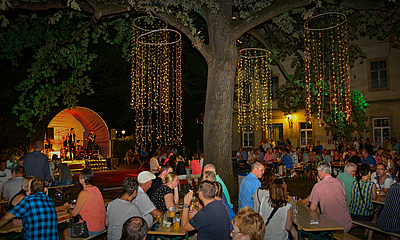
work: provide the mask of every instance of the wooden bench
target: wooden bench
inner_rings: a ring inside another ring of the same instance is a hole
[[[97,239],[107,239],[107,228],[105,231],[99,234],[91,236],[87,238],[69,238],[66,240],[82,240]]]
[[[346,233],[342,231],[335,231],[334,234],[334,239],[341,240],[359,240],[359,238],[348,233]]]
[[[57,195],[55,195],[56,189],[61,189],[62,191],[62,200],[65,201],[67,200],[67,188],[72,187],[74,187],[74,184],[69,184],[71,185],[57,186],[50,187],[48,188],[49,192],[49,196],[53,198]]]
[[[394,236],[400,238],[400,234],[389,232],[387,232],[378,228],[377,224],[375,223],[365,221],[361,221],[353,220],[353,224],[364,227],[370,229],[374,231],[380,232],[385,234],[388,235]]]

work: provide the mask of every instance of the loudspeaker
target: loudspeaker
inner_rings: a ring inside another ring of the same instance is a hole
[[[118,158],[111,158],[110,162],[111,168],[118,167],[119,166],[119,162]]]
[[[47,128],[46,131],[46,135],[47,139],[54,139],[54,128]]]
[[[111,139],[114,140],[116,139],[116,133],[117,133],[116,129],[111,129],[110,131]]]

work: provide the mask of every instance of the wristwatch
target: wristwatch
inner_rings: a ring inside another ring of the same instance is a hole
[[[185,208],[189,208],[189,205],[186,203],[184,203],[183,207]]]

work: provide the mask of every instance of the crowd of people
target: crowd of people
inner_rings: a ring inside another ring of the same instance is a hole
[[[375,223],[383,230],[400,234],[400,184],[396,182],[399,172],[396,147],[388,148],[377,146],[375,153],[370,154],[368,144],[355,139],[352,148],[346,148],[346,142],[342,141],[336,146],[329,140],[326,149],[318,141],[315,147],[304,149],[291,147],[289,140],[277,147],[264,140],[260,147],[246,156],[241,148],[235,158],[240,162],[250,165],[250,173],[240,181],[238,200],[238,211],[235,213],[229,192],[222,178],[218,175],[216,167],[212,164],[203,165],[203,156],[195,154],[187,163],[178,153],[155,151],[150,161],[150,171],[141,171],[137,178],[127,177],[122,181],[122,195],[105,206],[101,192],[93,183],[94,174],[91,169],[82,169],[78,180],[84,189],[79,193],[75,203],[65,203],[64,206],[72,216],[78,216],[86,222],[90,237],[99,234],[107,230],[107,239],[145,239],[149,228],[154,222],[175,211],[179,205],[180,187],[179,179],[190,176],[203,177],[197,184],[198,192],[189,191],[184,196],[180,224],[183,231],[196,231],[198,240],[207,239],[298,239],[298,234],[293,221],[292,205],[288,197],[288,187],[283,177],[274,169],[274,163],[281,161],[285,168],[291,169],[305,162],[313,163],[317,172],[317,180],[308,197],[299,201],[308,207],[310,211],[316,211],[343,226],[346,233],[353,228],[353,221],[367,221]],[[24,238],[29,239],[59,239],[57,224],[57,215],[53,201],[47,195],[47,188],[53,181],[46,155],[41,155],[41,145],[39,141],[34,152],[27,154],[21,166],[16,166],[8,180],[3,183],[2,200],[9,200],[8,212],[0,219],[0,227],[12,219],[14,223],[24,225]],[[55,166],[60,176],[58,183],[69,184],[72,175],[67,167],[55,158]],[[344,171],[334,175],[332,164],[336,162],[345,164]],[[380,207],[372,203],[381,196],[386,196],[385,205]],[[369,229],[365,229],[366,238],[372,239],[374,232]],[[64,238],[69,238],[71,233],[69,228],[63,232]],[[7,167],[5,162],[1,162],[0,169],[4,172]],[[293,176],[292,171],[288,176]]]

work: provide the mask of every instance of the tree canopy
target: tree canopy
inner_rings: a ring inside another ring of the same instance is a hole
[[[89,77],[93,61],[99,56],[93,52],[93,46],[101,42],[111,45],[119,45],[122,51],[114,54],[121,55],[126,61],[130,60],[130,48],[132,20],[138,13],[159,17],[186,36],[203,57],[208,67],[204,130],[205,161],[215,163],[224,178],[232,180],[231,169],[222,167],[231,162],[232,117],[235,70],[239,59],[238,48],[261,45],[273,53],[273,59],[287,81],[281,88],[279,106],[284,111],[294,111],[304,107],[304,99],[297,96],[303,96],[304,62],[302,55],[303,47],[303,24],[306,19],[316,14],[331,11],[340,11],[348,16],[350,40],[365,35],[383,40],[389,39],[392,47],[399,48],[399,3],[392,0],[340,0],[315,1],[303,0],[270,0],[266,1],[250,0],[198,0],[194,1],[108,0],[86,0],[17,1],[2,0],[0,16],[2,23],[0,34],[1,59],[8,59],[15,67],[26,61],[25,56],[32,56],[33,60],[28,70],[28,76],[17,84],[17,89],[20,93],[18,102],[13,108],[13,112],[19,116],[19,125],[30,128],[53,109],[61,106],[72,107],[78,103],[78,95],[94,93],[90,83],[96,80]],[[336,125],[328,124],[326,130],[341,135],[354,130],[362,131],[365,127],[365,116],[357,123]],[[354,114],[364,114],[366,105],[359,93],[355,92],[352,96],[360,102],[354,102],[353,107],[358,107]],[[280,63],[290,56],[295,56],[292,66],[297,70],[290,76]],[[358,45],[353,45],[351,62],[365,57]],[[239,38],[246,46],[238,44]],[[233,188],[233,181],[229,184]]]

